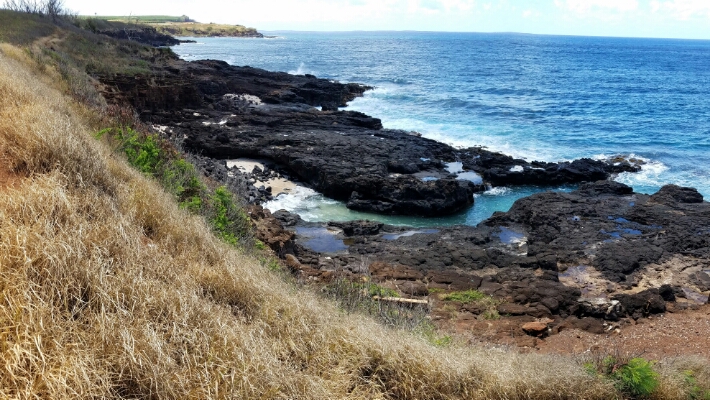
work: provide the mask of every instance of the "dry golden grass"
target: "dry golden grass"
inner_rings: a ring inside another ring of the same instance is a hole
[[[0,398],[93,398],[200,399],[272,398],[295,399],[610,399],[618,396],[612,384],[589,374],[571,358],[520,354],[508,351],[466,347],[437,348],[405,332],[386,329],[363,316],[342,314],[334,305],[284,281],[253,258],[217,240],[202,219],[186,213],[154,182],[131,169],[100,142],[94,139],[84,117],[88,112],[57,89],[45,71],[38,72],[23,52],[6,45],[0,47],[0,154],[6,154],[9,170],[26,175],[21,185],[0,190]]]

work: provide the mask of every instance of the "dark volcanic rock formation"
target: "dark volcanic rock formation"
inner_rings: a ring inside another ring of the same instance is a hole
[[[230,171],[214,160],[247,157],[270,160],[270,173],[277,170],[305,183],[328,196],[345,201],[350,208],[382,213],[433,216],[454,213],[473,204],[473,193],[491,185],[588,183],[571,193],[542,193],[518,200],[508,213],[497,213],[477,227],[457,226],[431,230],[399,228],[371,222],[308,224],[287,212],[268,213],[257,208],[252,210],[259,237],[286,260],[291,269],[310,278],[326,280],[338,275],[370,274],[374,280],[410,296],[425,296],[432,288],[445,291],[476,289],[497,299],[494,312],[519,318],[567,318],[567,325],[598,331],[604,329],[599,319],[637,318],[664,311],[670,301],[681,305],[706,302],[710,286],[710,206],[695,189],[667,186],[652,196],[634,193],[629,186],[605,180],[615,173],[639,170],[638,166],[617,158],[612,162],[587,159],[556,163],[521,160],[477,147],[459,149],[404,131],[383,129],[380,120],[361,113],[339,110],[369,88],[355,84],[342,84],[307,75],[297,76],[246,67],[234,67],[219,61],[185,62],[173,59],[149,77],[120,76],[100,77],[107,99],[133,106],[145,122],[160,126],[160,130],[182,142],[187,149],[202,155],[199,166],[217,180],[230,181]],[[254,203],[269,198],[268,189],[258,190],[241,177],[231,180],[233,186],[247,193]],[[298,230],[303,228],[312,242],[326,243],[333,253],[321,254],[309,249]],[[477,304],[461,305],[460,311],[479,314],[485,311]]]
[[[531,316],[537,318],[553,316],[615,320],[626,317],[637,318],[666,311],[666,302],[679,300],[681,305],[705,302],[710,291],[710,203],[699,201],[695,189],[666,186],[652,196],[635,193],[626,185],[607,180],[583,185],[573,193],[541,193],[518,200],[509,212],[496,214],[476,227],[458,226],[430,230],[401,228],[365,222],[331,223],[331,227],[340,227],[348,244],[347,250],[327,255],[328,259],[299,245],[298,234],[294,253],[303,263],[313,266],[314,270],[355,274],[364,273],[363,264],[379,263],[369,269],[373,279],[400,287],[418,287],[422,285],[429,289],[452,290],[477,289],[503,301],[498,311],[502,314]]]
[[[129,103],[137,109],[145,121],[167,126],[184,141],[186,149],[217,159],[244,157],[255,157],[272,160],[296,177],[329,197],[347,202],[347,206],[353,209],[388,214],[434,216],[454,213],[473,205],[473,192],[484,190],[486,184],[563,184],[607,179],[612,173],[639,170],[627,162],[611,163],[586,159],[560,163],[529,162],[479,148],[457,149],[410,132],[383,129],[380,120],[358,112],[338,111],[349,101],[363,93],[368,87],[356,84],[342,84],[308,75],[298,76],[246,67],[234,67],[219,61],[183,62],[175,59],[163,72],[149,77],[102,77],[108,98]]]
[[[99,30],[94,33],[96,33],[105,35],[116,39],[131,40],[152,46],[159,47],[179,45],[181,41],[169,35],[160,33],[153,27],[141,26],[129,26],[119,28]]]

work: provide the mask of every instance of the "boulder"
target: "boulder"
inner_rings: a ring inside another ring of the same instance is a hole
[[[522,325],[523,331],[527,334],[533,336],[541,337],[546,335],[549,331],[548,324],[543,322],[535,321],[537,322],[529,322]]]
[[[426,279],[432,287],[440,287],[452,290],[460,291],[462,290],[477,289],[481,284],[483,278],[473,275],[464,274],[456,271],[446,270],[429,270],[426,275]]]
[[[581,185],[578,189],[579,193],[586,196],[596,196],[605,194],[616,195],[629,195],[633,193],[633,188],[620,182],[605,180]]]
[[[703,202],[703,196],[695,188],[683,187],[671,184],[663,186],[660,190],[651,196],[650,200],[654,202],[668,205],[672,205],[676,203],[681,203],[690,204]]]
[[[379,234],[381,229],[385,224],[376,221],[358,220],[357,221],[335,222],[329,222],[328,225],[343,229],[344,236],[370,236]]]
[[[622,312],[635,319],[653,314],[662,313],[666,311],[666,304],[658,289],[648,289],[641,292],[633,294],[628,294],[622,293],[611,296],[613,300],[618,300],[620,304]]]

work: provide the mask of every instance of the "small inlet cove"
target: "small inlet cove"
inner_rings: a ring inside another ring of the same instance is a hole
[[[600,160],[631,160],[642,168],[639,172],[615,172],[611,178],[632,187],[635,192],[651,194],[667,183],[696,188],[706,198],[710,196],[710,74],[710,41],[577,37],[500,34],[389,32],[314,33],[298,32],[268,32],[269,39],[221,38],[193,38],[196,43],[185,43],[173,49],[183,60],[217,59],[238,66],[248,66],[297,75],[309,74],[335,81],[359,83],[373,87],[340,109],[360,112],[381,120],[383,128],[402,130],[460,148],[477,146],[527,161],[561,162],[584,158]],[[576,184],[519,185],[495,184],[476,191],[474,205],[451,215],[432,217],[392,216],[348,209],[345,203],[304,185],[296,185],[263,205],[271,210],[287,209],[309,222],[367,219],[394,225],[405,225],[417,228],[463,224],[476,225],[498,211],[507,211],[516,200],[542,191],[575,191]],[[447,162],[448,172],[477,185],[484,179],[474,171],[465,170],[460,162]],[[438,180],[436,176],[421,175],[423,181]]]

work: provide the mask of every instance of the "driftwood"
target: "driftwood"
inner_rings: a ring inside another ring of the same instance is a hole
[[[389,297],[373,296],[372,298],[380,301],[395,302],[409,304],[428,304],[428,301],[426,300],[411,299],[405,298]]]

